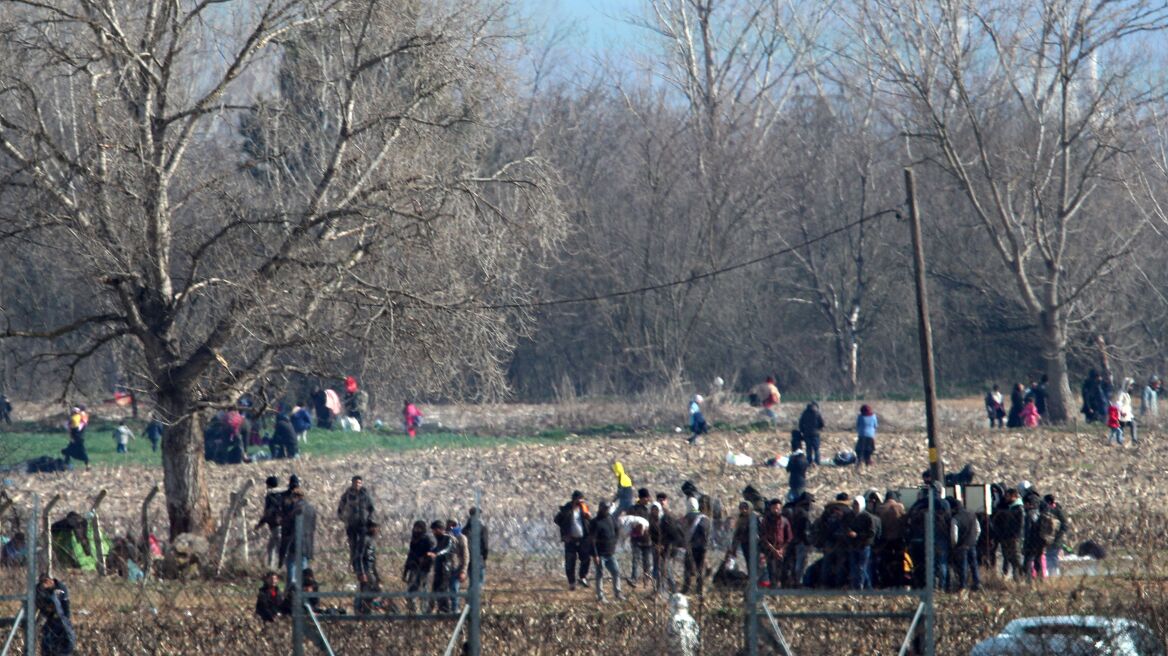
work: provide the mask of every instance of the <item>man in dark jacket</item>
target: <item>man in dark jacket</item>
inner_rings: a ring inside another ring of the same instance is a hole
[[[376,560],[376,539],[379,529],[377,522],[369,521],[362,539],[358,540],[359,552],[353,552],[353,570],[357,577],[360,592],[381,592],[380,577]],[[371,611],[377,600],[370,598],[356,598],[353,611],[357,614],[367,614]]]
[[[292,488],[289,492],[290,503],[286,503],[281,522],[282,531],[281,540],[281,555],[286,568],[286,581],[289,586],[298,583],[296,562],[294,557],[296,548],[295,531],[296,518],[300,516],[303,527],[303,540],[300,548],[301,568],[307,568],[314,557],[314,540],[316,524],[316,509],[304,496],[303,489],[298,486]]]
[[[948,571],[951,517],[948,505],[940,495],[938,488],[926,479],[926,484],[917,500],[905,515],[905,533],[909,554],[913,561],[912,582],[914,587],[921,588],[926,584],[926,537],[929,497],[931,493],[934,503],[934,584],[944,590],[948,588]]]
[[[456,570],[454,549],[456,548],[454,539],[447,530],[446,524],[440,520],[434,520],[430,526],[434,541],[434,549],[426,556],[432,561],[433,575],[431,592],[435,594],[441,592],[448,593],[451,588],[451,579]],[[449,597],[443,596],[436,600],[432,599],[430,606],[432,611],[436,605],[438,612],[446,613],[452,610],[454,600]]]
[[[616,599],[623,599],[620,587],[620,575],[619,566],[614,556],[619,536],[618,526],[610,511],[610,504],[602,501],[599,506],[597,515],[590,521],[588,532],[588,538],[592,558],[596,567],[595,582],[597,601],[606,602],[602,586],[605,569],[609,572],[613,581],[613,592]]]
[[[362,549],[360,543],[374,514],[374,507],[371,496],[364,486],[362,476],[352,476],[351,485],[340,497],[337,508],[337,516],[344,523],[350,554],[354,554]]]
[[[688,511],[681,523],[681,528],[685,533],[686,555],[684,569],[684,579],[681,594],[689,594],[691,581],[696,579],[696,591],[699,596],[703,592],[706,569],[706,554],[711,542],[713,531],[713,524],[711,519],[700,510],[698,497],[687,497],[686,502]]]
[[[820,434],[825,425],[817,403],[811,402],[806,407],[799,420],[799,430],[802,436],[807,452],[807,457],[810,464],[818,466],[820,462]]]
[[[814,497],[809,492],[804,492],[784,506],[782,512],[789,521],[791,529],[791,540],[788,544],[783,559],[782,586],[790,588],[795,588],[801,586],[808,555],[812,547],[811,527],[812,523],[811,514]]]
[[[802,449],[796,449],[788,457],[786,469],[789,475],[789,499],[795,499],[805,490],[806,482],[806,474],[809,464],[807,458]]]
[[[298,452],[295,431],[287,414],[281,412],[277,416],[269,446],[273,458],[297,458]]]
[[[905,543],[904,531],[906,510],[900,500],[900,493],[894,490],[888,490],[883,501],[876,505],[874,512],[880,518],[882,531],[874,546],[874,556],[876,576],[874,583],[877,587],[899,587],[907,584],[904,565]]]
[[[564,546],[564,567],[570,590],[575,590],[577,581],[586,586],[591,559],[588,549],[588,529],[592,516],[587,505],[583,492],[577,490],[572,492],[571,500],[560,508],[555,517],[555,522],[559,528],[561,540]]]
[[[1023,557],[1023,571],[1031,581],[1036,578],[1040,580],[1045,578],[1042,563],[1042,558],[1056,531],[1055,522],[1047,507],[1036,492],[1027,493],[1023,503],[1024,516],[1023,543],[1022,553]]]
[[[863,497],[857,496],[853,502],[853,515],[848,531],[849,582],[852,589],[864,590],[873,589],[871,573],[871,556],[873,545],[881,532],[880,519],[871,511]]]
[[[1019,543],[1023,535],[1024,523],[1024,511],[1023,504],[1016,489],[1011,488],[1006,490],[1004,495],[991,517],[991,527],[994,539],[1000,547],[1002,556],[1003,575],[1009,574],[1012,567],[1015,580],[1023,578],[1022,560]]]
[[[660,569],[657,587],[659,593],[668,590],[669,595],[678,592],[675,575],[679,563],[683,563],[687,553],[687,547],[685,531],[679,519],[668,510],[668,498],[662,494],[658,494],[658,502],[661,507],[659,522],[659,530],[660,540],[657,546],[659,557]]]
[[[268,526],[269,534],[265,549],[266,565],[270,568],[276,568],[282,562],[280,556],[280,523],[284,502],[284,491],[277,490],[278,480],[275,476],[268,476],[266,480],[266,491],[262,514],[255,527],[256,531],[264,525]]]
[[[420,519],[413,523],[407,557],[403,568],[402,579],[407,586],[407,592],[415,593],[422,589],[431,571],[432,561],[428,554],[434,552],[436,545],[434,537],[428,532],[425,522]],[[415,612],[416,608],[414,599],[409,599],[408,604],[410,612]]]
[[[954,497],[948,500],[952,514],[951,529],[951,539],[952,545],[950,561],[957,574],[957,590],[965,589],[968,577],[971,583],[971,590],[978,591],[980,587],[977,550],[978,540],[980,536],[980,525],[976,514],[966,508]]]
[[[828,503],[812,528],[815,544],[824,554],[815,577],[820,587],[837,588],[846,586],[848,578],[848,553],[849,539],[848,534],[854,514],[850,496],[842,492],[837,494],[835,500]]]
[[[784,508],[779,499],[772,499],[768,507],[760,536],[760,550],[766,561],[768,580],[772,588],[778,588],[782,586],[783,565],[787,550],[793,539],[790,520],[783,514]]]
[[[477,560],[473,551],[473,544],[469,546],[472,551],[471,556],[471,571],[477,566],[480,579],[480,584],[485,581],[485,573],[486,563],[489,553],[489,537],[488,528],[477,507],[471,507],[468,511],[468,516],[464,524],[466,528],[466,536],[469,541],[471,538],[471,527],[473,518],[478,517],[480,530],[479,539],[479,550]]]
[[[35,590],[35,607],[43,619],[40,648],[41,652],[44,656],[70,656],[76,647],[76,635],[72,626],[69,594],[65,584],[46,574],[41,579]]]
[[[630,548],[632,558],[630,584],[635,587],[640,580],[638,576],[638,566],[640,566],[641,578],[647,582],[651,577],[651,565],[653,546],[650,530],[646,527],[642,528],[639,524],[635,524],[630,533]],[[636,502],[625,514],[645,519],[648,523],[650,519],[650,510],[652,498],[650,492],[647,488],[641,488],[638,492],[638,498]]]

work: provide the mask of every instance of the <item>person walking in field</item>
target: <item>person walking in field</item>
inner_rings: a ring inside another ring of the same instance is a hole
[[[71,412],[68,423],[70,442],[61,452],[67,465],[73,459],[80,460],[88,469],[90,461],[85,444],[85,431],[88,421],[88,416],[80,406],[74,406]]]
[[[116,446],[116,452],[120,454],[127,454],[129,442],[134,439],[133,433],[128,427],[124,421],[121,421],[113,431],[113,435]]]
[[[164,426],[160,420],[156,417],[152,417],[146,428],[146,435],[151,444],[152,452],[157,452],[159,446],[163,438],[164,430]]]
[[[1113,399],[1107,409],[1107,424],[1109,437],[1108,442],[1109,445],[1113,442],[1122,448],[1123,444],[1123,433],[1121,421],[1121,412],[1118,400]]]
[[[406,585],[408,593],[415,593],[423,589],[431,571],[432,559],[427,555],[437,550],[435,538],[427,529],[426,523],[420,519],[413,523],[408,551],[401,578]],[[410,612],[416,612],[416,605],[415,600],[411,598],[407,603]]]
[[[1120,389],[1117,395],[1117,404],[1119,408],[1119,418],[1121,431],[1126,428],[1131,432],[1131,441],[1133,445],[1138,443],[1138,438],[1136,430],[1136,424],[1134,418],[1131,393],[1134,389],[1134,381],[1130,378],[1125,378],[1122,382]]]
[[[855,450],[857,471],[862,471],[863,466],[871,467],[871,459],[875,449],[875,440],[878,423],[877,416],[870,406],[866,404],[861,406],[859,414],[856,421],[857,439]]]
[[[374,506],[371,496],[363,484],[363,478],[359,475],[351,477],[351,484],[340,497],[337,508],[337,516],[344,524],[350,554],[356,554],[361,548],[360,542],[367,533],[368,524],[372,521],[374,513]]]
[[[352,566],[358,581],[359,592],[368,593],[381,591],[380,577],[377,566],[376,551],[376,539],[379,527],[377,523],[370,520],[366,524],[362,538],[358,542],[358,548],[352,552]],[[368,614],[374,607],[376,599],[372,598],[356,598],[354,605],[354,613],[360,615]]]
[[[582,491],[574,490],[567,504],[561,506],[554,519],[555,524],[559,527],[561,540],[564,547],[564,569],[570,590],[575,590],[577,581],[586,586],[590,563],[588,548],[588,529],[592,516]]]
[[[423,416],[415,404],[406,399],[403,408],[403,425],[408,435],[411,439],[415,438],[417,434],[417,430],[421,425]]]
[[[1159,376],[1153,375],[1150,378],[1142,393],[1140,412],[1141,417],[1149,417],[1155,420],[1158,416],[1158,398],[1161,386],[1161,382]]]
[[[651,567],[653,546],[649,528],[650,510],[652,499],[649,489],[641,488],[638,492],[638,498],[636,503],[621,516],[639,521],[628,521],[630,550],[632,560],[631,565],[630,585],[636,587],[640,580],[638,576],[639,571],[646,582],[650,579],[652,571]]]
[[[619,536],[619,526],[610,512],[610,504],[601,501],[596,517],[590,521],[589,532],[590,551],[596,571],[595,576],[596,599],[603,604],[606,600],[603,590],[604,571],[608,571],[612,579],[613,593],[617,600],[623,599],[620,584],[620,569],[615,557],[615,551]]]
[[[264,524],[268,526],[269,534],[265,550],[265,564],[272,569],[278,567],[281,561],[280,556],[280,526],[285,496],[285,492],[276,489],[279,483],[276,476],[268,476],[265,483],[266,489],[262,514],[254,528],[258,531]]]
[[[293,410],[290,419],[295,436],[297,442],[307,444],[308,433],[312,425],[312,417],[304,403],[302,402],[296,405]]]

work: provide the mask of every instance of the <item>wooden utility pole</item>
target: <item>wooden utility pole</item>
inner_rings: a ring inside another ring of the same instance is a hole
[[[906,205],[907,204],[911,228],[922,374],[925,396],[929,471],[936,487],[944,483],[944,475],[936,426],[936,392],[931,327],[928,308],[922,235],[913,174],[911,168],[905,168]],[[935,639],[935,610],[933,602],[933,545],[934,531],[932,525],[934,520],[933,505],[938,499],[934,499],[933,488],[926,491],[929,499],[927,549],[926,605],[928,609],[925,619],[925,642],[924,649],[926,656],[934,655]]]

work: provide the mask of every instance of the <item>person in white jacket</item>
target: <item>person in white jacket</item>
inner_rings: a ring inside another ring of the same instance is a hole
[[[1132,407],[1132,402],[1131,393],[1134,388],[1134,381],[1130,378],[1125,378],[1122,383],[1120,390],[1116,398],[1116,402],[1119,408],[1119,412],[1120,430],[1130,429],[1132,445],[1138,443],[1138,440]]]

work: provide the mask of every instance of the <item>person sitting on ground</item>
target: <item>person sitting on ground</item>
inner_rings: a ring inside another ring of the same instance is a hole
[[[259,589],[256,600],[255,613],[263,622],[273,622],[283,609],[283,600],[278,585],[278,574],[273,571],[267,571],[262,578],[263,585]]]
[[[859,472],[865,466],[871,467],[871,458],[875,451],[875,439],[878,420],[876,415],[869,405],[865,404],[861,406],[859,414],[856,421],[857,439],[855,450],[856,454],[856,467]]]

